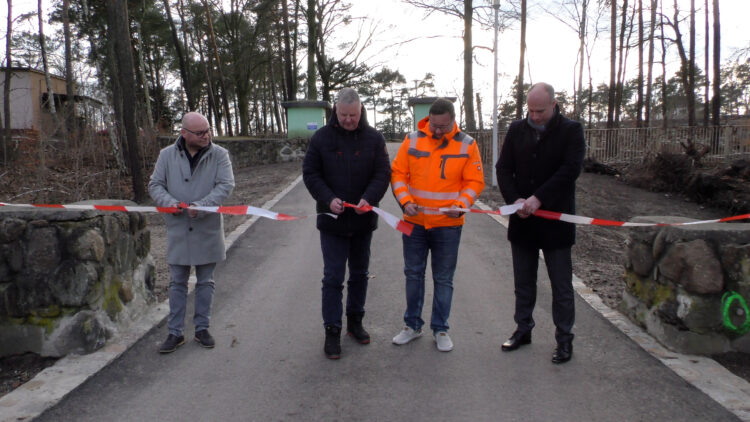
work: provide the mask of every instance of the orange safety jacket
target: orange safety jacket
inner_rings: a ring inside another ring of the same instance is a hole
[[[456,206],[462,208],[470,208],[483,189],[485,184],[478,146],[472,137],[460,131],[455,123],[452,131],[440,139],[434,139],[429,127],[429,115],[418,123],[418,130],[407,135],[400,147],[396,157],[393,162],[391,179],[392,191],[402,207],[410,201],[421,207],[440,208]],[[427,230],[433,227],[459,226],[464,224],[464,216],[453,218],[443,214],[437,210],[420,208],[417,216],[412,217],[404,214],[404,220],[424,226]]]

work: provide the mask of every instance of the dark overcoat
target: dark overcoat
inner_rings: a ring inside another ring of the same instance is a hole
[[[527,198],[533,195],[541,201],[540,209],[570,214],[575,214],[575,182],[581,171],[585,152],[585,142],[581,123],[562,117],[556,105],[554,114],[542,136],[528,124],[528,119],[514,121],[509,128],[496,167],[497,176],[502,196],[507,204],[513,204],[518,198]],[[575,226],[569,223],[544,219],[534,216],[523,219],[514,214],[510,218],[508,238],[511,242],[530,247],[545,249],[554,249],[572,246],[575,242]]]
[[[316,201],[316,209],[318,213],[330,213],[330,203],[336,197],[356,205],[363,198],[371,205],[377,206],[387,190],[390,182],[391,167],[383,136],[368,124],[364,108],[357,128],[350,132],[339,126],[335,106],[327,125],[315,132],[310,141],[303,163],[303,180],[308,190]],[[378,216],[373,212],[358,214],[351,208],[345,208],[344,212],[336,218],[322,214],[317,216],[317,229],[341,235],[348,235],[365,233],[376,229]]]

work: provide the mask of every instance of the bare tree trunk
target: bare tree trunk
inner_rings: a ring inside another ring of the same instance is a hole
[[[616,84],[617,40],[617,4],[616,0],[611,0],[611,6],[610,29],[611,34],[610,43],[610,80],[608,96],[607,128],[614,128],[614,123],[615,93],[617,88]]]
[[[619,58],[616,84],[615,101],[615,105],[614,110],[615,114],[614,119],[614,126],[619,128],[619,124],[622,98],[623,94],[625,66],[624,64],[625,54],[624,50],[625,44],[625,34],[627,19],[627,14],[628,0],[623,0],[622,14],[619,40]]]
[[[661,54],[662,76],[661,98],[662,118],[662,126],[664,130],[668,127],[667,106],[667,92],[666,94],[667,86],[666,61],[666,50],[664,28],[664,24],[663,3],[660,3],[660,17],[661,39]]]
[[[182,36],[182,45],[184,48],[184,54],[186,79],[190,84],[189,90],[192,97],[193,105],[194,109],[197,109],[200,105],[200,97],[193,88],[192,84],[193,82],[193,76],[191,64],[192,58],[191,49],[187,47],[192,44],[192,32],[186,29],[187,27],[184,16],[184,5],[182,0],[178,0],[176,9],[180,20]],[[190,43],[187,41],[190,36]]]
[[[308,0],[307,15],[308,32],[307,61],[307,100],[316,100],[317,96],[316,83],[316,76],[315,61],[317,40],[316,27],[315,0]]]
[[[143,33],[141,29],[142,25],[139,21],[136,26],[137,36],[136,38],[138,55],[140,81],[143,89],[143,98],[145,106],[145,114],[144,118],[147,128],[153,129],[153,116],[150,97],[150,93],[144,59],[144,52]]]
[[[695,20],[695,0],[691,0],[690,15],[689,42],[689,49],[688,76],[690,93],[688,95],[688,114],[689,126],[696,126],[695,96],[695,89],[696,85],[695,80],[696,75],[695,64],[696,38],[695,31],[696,33]]]
[[[277,89],[277,84],[274,75],[274,65],[275,63],[270,53],[270,47],[269,50],[268,76],[270,80],[271,100],[271,104],[272,110],[275,120],[277,127],[277,132],[280,133],[283,131],[281,119],[281,115],[279,107]]]
[[[195,37],[198,47],[200,62],[203,68],[206,79],[206,83],[208,96],[208,113],[210,118],[212,111],[215,124],[215,128],[219,136],[223,135],[221,116],[219,109],[220,108],[213,89],[213,83],[207,61],[211,59],[203,56],[203,47],[200,41],[200,37]]]
[[[283,50],[286,93],[286,101],[292,101],[296,100],[296,94],[297,76],[293,67],[294,66],[291,48],[289,24],[289,18],[287,0],[280,0],[282,7],[282,21],[284,46]]]
[[[521,0],[521,26],[520,49],[519,70],[517,78],[516,103],[516,120],[523,118],[524,94],[524,76],[525,70],[524,70],[526,31],[527,9],[527,0]]]
[[[53,118],[54,126],[53,134],[59,128],[58,119],[55,108],[54,98],[54,94],[49,73],[46,51],[46,45],[43,26],[44,21],[43,16],[42,0],[38,0],[37,5],[39,39],[47,93],[47,103],[49,111]],[[39,180],[43,186],[46,179],[45,141],[46,135],[43,130],[40,118],[40,129],[38,133],[39,149]],[[44,196],[46,199],[46,192]]]
[[[583,102],[581,96],[582,91],[583,71],[585,55],[584,55],[586,36],[587,38],[587,22],[588,4],[589,0],[582,0],[581,7],[581,17],[579,29],[579,38],[580,42],[579,47],[579,68],[578,75],[577,90],[574,90],[574,116],[576,120],[580,120],[583,113],[582,106]]]
[[[476,122],[474,112],[473,78],[472,76],[473,54],[472,31],[473,9],[473,0],[464,0],[464,58],[464,88],[463,92],[465,112],[465,127],[467,131],[476,131]]]
[[[11,116],[10,95],[12,71],[12,50],[11,46],[12,32],[12,0],[7,0],[7,19],[6,42],[6,64],[3,95],[4,119],[3,154],[3,164],[7,169],[8,161],[8,148],[11,142],[12,137],[11,130]]]
[[[127,143],[125,142],[123,113],[122,108],[122,91],[118,77],[119,73],[116,60],[116,45],[114,37],[109,37],[106,41],[107,54],[105,55],[107,64],[111,75],[110,79],[112,91],[112,102],[114,109],[114,119],[108,119],[107,130],[115,159],[121,174],[126,175],[130,174],[130,170],[126,164],[124,156],[128,153],[123,153],[123,149],[127,150]],[[108,13],[107,18],[107,24],[110,29],[116,26],[114,16]],[[87,2],[84,2],[84,18],[87,22],[91,19],[88,12]],[[104,74],[97,61],[97,72],[100,76]],[[91,43],[91,49],[97,48],[95,43]]]
[[[265,78],[261,80],[261,105],[262,119],[263,133],[266,134],[268,133],[268,118],[267,95],[267,91],[266,86],[267,82]]]
[[[128,20],[127,0],[107,0],[108,14],[113,14],[115,26],[112,31],[116,44],[116,50],[118,66],[118,76],[123,95],[123,117],[128,147],[128,156],[132,179],[134,198],[135,202],[142,203],[147,199],[146,195],[142,167],[142,162],[138,145],[138,130],[136,120],[135,76]]]
[[[216,62],[217,71],[219,76],[219,86],[221,90],[221,94],[225,117],[228,135],[233,136],[230,112],[229,109],[228,95],[225,87],[221,61],[219,56],[214,33],[212,19],[210,9],[207,0],[202,0],[206,11],[206,20],[208,24],[208,31],[209,41],[213,50],[214,58]]]
[[[173,42],[176,52],[180,69],[180,73],[183,84],[183,88],[187,101],[189,110],[194,110],[196,106],[191,89],[191,83],[188,71],[188,66],[183,52],[183,48],[180,42],[175,24],[172,18],[172,13],[170,5],[170,0],[163,0],[167,17],[169,23]]]
[[[638,39],[639,37],[638,46],[638,55],[639,59],[638,68],[637,94],[636,105],[636,127],[642,127],[642,120],[643,112],[642,114],[643,102],[643,80],[644,76],[643,67],[644,49],[643,51],[644,33],[643,8],[643,4],[642,0],[638,0]]]
[[[64,108],[66,117],[67,129],[69,136],[74,136],[76,126],[75,95],[74,79],[72,63],[72,39],[70,27],[69,12],[69,0],[63,0],[63,8],[62,12],[65,52],[65,73],[67,96],[67,100]]]
[[[54,99],[54,91],[51,82],[46,50],[46,43],[44,31],[44,22],[43,15],[42,0],[38,0],[37,4],[38,14],[39,39],[44,73],[48,100],[47,104],[49,111],[53,118],[55,128],[53,133],[58,131],[60,127]],[[40,150],[43,154],[44,149],[42,144],[40,144]]]
[[[682,71],[680,73],[687,101],[688,125],[689,127],[695,126],[695,105],[694,88],[690,75],[692,71],[692,65],[686,54],[682,40],[682,35],[679,29],[679,21],[678,23],[679,13],[677,0],[674,0],[674,21],[672,25],[676,36],[675,43],[677,45],[679,54],[681,61],[681,67]],[[694,61],[694,53],[690,53],[693,58]]]
[[[709,1],[705,0],[705,33],[704,60],[705,77],[704,86],[704,107],[703,126],[707,128],[709,124],[710,108],[710,92],[709,61],[710,51],[709,53],[710,41],[709,13]]]
[[[720,21],[719,0],[714,0],[713,3],[713,77],[713,95],[711,101],[711,121],[713,128],[713,135],[711,139],[711,150],[718,153],[720,142],[720,115],[721,105],[720,90],[721,80],[720,57]],[[708,78],[708,68],[706,68],[706,74]]]
[[[721,72],[720,65],[720,51],[721,41],[719,0],[713,0],[713,84],[713,96],[711,101],[712,109],[712,123],[715,127],[720,125],[720,108],[721,104],[720,97]]]
[[[477,107],[478,123],[478,129],[479,131],[483,130],[483,123],[481,107],[481,100],[480,95],[478,92],[475,94],[476,98]]]
[[[655,29],[656,23],[656,12],[657,0],[651,0],[651,6],[650,29],[649,42],[648,65],[648,69],[645,104],[645,126],[650,128],[651,120],[651,109],[653,89],[653,74]]]

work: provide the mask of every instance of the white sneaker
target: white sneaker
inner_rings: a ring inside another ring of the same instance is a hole
[[[422,329],[415,330],[409,327],[403,327],[405,328],[392,339],[393,343],[398,345],[402,345],[407,343],[423,335]]]
[[[434,336],[437,345],[437,349],[442,352],[450,352],[453,348],[453,343],[447,332],[441,331],[442,332],[437,332]]]

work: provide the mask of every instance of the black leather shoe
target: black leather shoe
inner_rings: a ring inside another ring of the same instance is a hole
[[[552,357],[552,363],[559,364],[567,362],[571,359],[573,351],[572,342],[568,341],[566,342],[558,343]]]
[[[369,344],[371,340],[369,333],[364,329],[362,325],[362,320],[365,313],[358,313],[354,314],[347,315],[347,334],[352,337],[361,344]]]
[[[341,354],[340,338],[341,328],[334,326],[330,325],[325,327],[325,337],[324,352],[327,358],[332,359],[339,359]]]
[[[202,347],[207,348],[214,348],[215,344],[214,338],[211,336],[207,329],[205,330],[200,330],[195,333],[195,341],[199,343]]]
[[[520,346],[530,344],[531,342],[531,333],[530,331],[522,333],[517,330],[507,341],[502,344],[501,349],[503,351],[513,351],[519,348]]]
[[[174,352],[179,346],[183,345],[185,341],[183,336],[176,336],[172,334],[169,334],[166,340],[162,344],[159,349],[159,353],[164,354]]]

